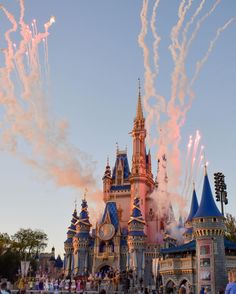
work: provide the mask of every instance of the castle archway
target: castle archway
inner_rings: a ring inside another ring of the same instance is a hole
[[[172,281],[174,280],[168,280],[168,281],[165,286],[165,293],[169,294],[174,293],[176,293],[176,284]]]
[[[104,263],[100,264],[97,268],[96,272],[102,273],[101,274],[102,278],[103,278],[110,273],[113,272],[113,267],[108,263]]]

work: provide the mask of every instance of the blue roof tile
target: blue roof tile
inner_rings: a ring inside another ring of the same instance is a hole
[[[225,249],[234,250],[236,250],[236,243],[225,238],[224,241]]]
[[[178,246],[169,248],[161,249],[161,253],[166,254],[174,253],[178,253],[190,251],[195,251],[196,249],[196,242],[197,241],[193,240],[188,243]]]
[[[191,205],[190,212],[188,217],[186,221],[187,222],[193,221],[192,220],[192,219],[196,213],[199,207],[196,193],[195,188],[193,191]]]
[[[63,262],[60,256],[59,254],[55,262],[55,267],[58,268],[63,268]]]
[[[124,175],[124,179],[128,179],[129,175],[130,175],[130,171],[129,166],[127,155],[126,153],[118,153],[116,159],[115,166],[113,170],[112,177],[112,179],[115,179],[116,175],[116,168],[119,162],[119,160],[121,160],[123,164],[124,170],[123,169]]]
[[[70,244],[72,243],[72,238],[67,238],[67,240],[63,243]]]
[[[121,191],[126,190],[130,190],[131,189],[131,185],[117,185],[119,186],[112,185],[110,190],[112,191],[116,191],[121,190]]]
[[[201,202],[197,211],[195,215],[194,214],[194,218],[198,218],[203,217],[201,218],[208,217],[221,217],[222,215],[216,205],[213,197],[209,181],[207,174],[206,173],[204,180],[203,190],[202,195]]]
[[[90,225],[89,217],[87,208],[88,208],[87,202],[86,199],[82,199],[81,207],[81,211],[79,215],[78,222],[79,223],[84,223]]]
[[[77,237],[84,238],[88,238],[90,236],[89,233],[90,232],[78,232],[80,233],[76,233],[75,237],[76,237],[79,238]]]
[[[108,201],[106,204],[105,210],[102,218],[102,222],[103,224],[106,218],[107,213],[109,214],[111,222],[114,226],[116,230],[117,231],[119,224],[119,220],[117,210],[116,202]]]
[[[139,200],[141,200],[137,197],[135,198],[134,199],[133,206],[130,219],[129,222],[129,223],[132,222],[140,222],[144,223],[145,222],[142,216],[142,214],[140,209]]]

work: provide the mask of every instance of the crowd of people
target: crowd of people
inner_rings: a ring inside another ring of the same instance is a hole
[[[138,281],[133,287],[130,285],[132,277],[126,274],[125,276],[112,272],[108,272],[106,273],[98,273],[93,275],[78,277],[75,279],[51,278],[46,275],[27,278],[22,277],[13,285],[8,281],[3,280],[1,283],[1,287],[0,294],[9,294],[13,290],[17,290],[19,294],[23,294],[27,292],[34,291],[53,293],[53,294],[66,292],[77,293],[83,293],[86,291],[97,291],[101,294],[115,293],[121,291],[124,293],[145,294],[158,294],[159,292],[153,288],[146,288],[142,286],[142,281]],[[228,283],[225,289],[219,290],[217,294],[236,294],[236,270],[228,271]],[[193,294],[192,290],[185,281],[178,290],[178,294]],[[206,286],[201,288],[199,294],[213,294],[208,286]]]

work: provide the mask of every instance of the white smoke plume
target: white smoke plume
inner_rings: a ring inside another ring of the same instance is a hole
[[[3,12],[9,21],[10,27],[5,33],[5,39],[7,47],[0,53],[4,55],[4,65],[0,67],[0,105],[3,114],[1,118],[0,127],[0,149],[12,153],[34,168],[38,169],[46,179],[52,180],[59,186],[65,186],[83,190],[86,186],[91,192],[96,190],[96,183],[94,174],[95,162],[89,155],[70,144],[67,134],[68,130],[68,123],[63,120],[56,120],[53,116],[48,105],[48,98],[45,93],[43,75],[48,72],[48,58],[47,39],[49,35],[49,30],[51,26],[55,21],[55,17],[51,17],[49,21],[45,24],[43,32],[38,32],[35,19],[31,26],[25,23],[24,18],[24,1],[20,0],[20,16],[18,21],[5,7],[1,7]],[[44,53],[45,62],[40,62],[39,53],[42,49]],[[100,193],[98,192],[95,198],[101,200]],[[42,64],[45,64],[47,68],[43,68]]]

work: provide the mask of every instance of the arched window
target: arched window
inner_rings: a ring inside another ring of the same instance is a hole
[[[102,252],[100,253],[105,252],[106,246],[105,242],[103,241],[101,241],[99,247],[99,252]]]

